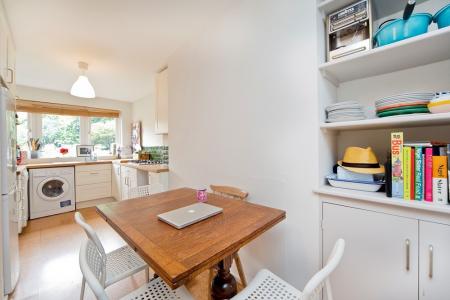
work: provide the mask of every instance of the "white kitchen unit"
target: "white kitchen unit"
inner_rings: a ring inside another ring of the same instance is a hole
[[[326,50],[326,15],[355,1],[349,0],[324,0],[317,3],[317,29],[319,57],[317,99],[317,114],[318,150],[315,169],[316,183],[314,188],[323,214],[321,220],[323,228],[321,232],[322,265],[330,251],[331,243],[342,236],[346,241],[346,250],[342,261],[331,278],[335,300],[362,299],[409,299],[450,299],[450,286],[448,282],[450,266],[450,257],[442,252],[449,252],[450,205],[435,205],[418,201],[389,198],[382,192],[364,192],[331,187],[324,178],[331,173],[336,162],[341,159],[347,146],[372,147],[381,163],[386,162],[386,155],[390,148],[390,136],[392,132],[403,132],[405,141],[430,140],[448,141],[450,129],[450,113],[436,114],[414,114],[379,119],[375,114],[375,101],[381,98],[408,92],[434,92],[448,90],[450,79],[450,27],[439,29],[432,23],[427,33],[395,43],[328,62]],[[363,106],[367,120],[326,123],[326,106],[350,100],[357,101]],[[372,0],[374,24],[374,29],[384,20],[402,17],[405,3],[400,1]],[[449,2],[444,0],[417,1],[415,11],[434,13]]]
[[[365,210],[332,204],[323,203],[323,240],[324,258],[330,253],[335,242],[339,238],[343,238],[346,242],[345,254],[340,265],[333,274],[332,280],[333,286],[333,296],[337,299],[363,299],[368,300],[385,299],[408,300],[416,298],[418,289],[417,283],[418,269],[418,220],[411,219]]]
[[[160,72],[156,76],[156,101],[155,124],[155,133],[160,134],[168,134],[168,103],[169,99],[168,92],[168,67]]]
[[[111,167],[111,163],[105,164],[93,164],[77,166],[75,168],[76,196],[76,202],[80,202],[104,198],[110,197],[112,196],[112,192],[111,188],[112,184]]]
[[[157,173],[153,172],[149,172],[148,175],[148,181],[150,186],[150,190],[151,194],[159,193],[163,192],[168,191],[169,177],[169,172],[163,172]]]
[[[122,199],[122,194],[121,189],[122,191],[121,180],[121,169],[120,160],[118,160],[112,162],[112,197],[117,201],[121,201]]]
[[[18,232],[21,233],[23,229],[27,226],[28,216],[28,181],[29,177],[28,172],[26,168],[22,168],[17,175],[17,205],[18,227]]]
[[[450,252],[450,226],[441,224],[424,221],[419,221],[419,268],[421,271],[419,274],[419,299],[423,300],[428,299],[446,299],[450,298],[450,286],[447,279],[450,278],[450,260],[448,255]]]
[[[121,190],[122,196],[121,200],[127,200],[128,198],[129,189],[139,186],[148,185],[148,173],[144,171],[131,167],[121,165]]]
[[[408,300],[415,299],[447,299],[450,294],[450,286],[447,281],[450,275],[450,262],[448,255],[450,248],[450,218],[446,215],[424,212],[395,210],[384,206],[372,207],[362,205],[348,206],[349,202],[337,204],[341,201],[331,200],[322,204],[322,214],[323,260],[330,253],[334,242],[338,238],[343,238],[346,242],[346,252],[340,265],[332,276],[333,288],[333,296],[337,299],[363,299],[367,300],[384,299]],[[352,282],[352,288],[348,288],[348,282]],[[435,222],[429,221],[435,219]]]
[[[15,95],[15,48],[9,26],[3,11],[3,7],[0,7],[0,18],[0,74],[3,79],[7,85],[13,95]]]

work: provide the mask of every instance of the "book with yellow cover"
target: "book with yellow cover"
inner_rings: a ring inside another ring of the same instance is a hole
[[[391,135],[391,159],[392,167],[391,171],[392,177],[392,197],[399,198],[403,198],[403,192],[404,188],[403,183],[404,182],[403,177],[403,132],[392,132]]]
[[[433,185],[433,202],[437,204],[448,204],[448,191],[447,156],[440,155],[432,156],[433,162],[433,179],[432,177]]]
[[[407,146],[403,147],[403,181],[404,185],[403,198],[406,200],[411,200],[411,152],[411,148],[410,146]]]

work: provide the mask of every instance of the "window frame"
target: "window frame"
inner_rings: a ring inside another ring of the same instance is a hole
[[[37,113],[32,113],[28,112],[28,129],[30,137],[42,137],[42,122],[43,114]],[[91,127],[91,117],[85,116],[79,116],[80,120],[80,144],[85,145],[90,145],[91,141],[90,133]],[[121,135],[121,125],[122,121],[120,117],[115,119],[115,134],[116,144],[122,144]],[[101,157],[111,157],[111,155],[107,156],[98,156]],[[52,114],[55,115],[60,115],[58,114]]]

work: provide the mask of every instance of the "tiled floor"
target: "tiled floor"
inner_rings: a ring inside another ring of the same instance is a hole
[[[19,282],[11,299],[32,299],[51,300],[55,299],[62,300],[79,299],[82,278],[78,262],[79,248],[82,240],[86,238],[81,228],[74,221],[72,212],[63,214],[29,221],[28,225],[20,236],[19,241],[20,247],[21,273]],[[107,252],[126,244],[104,220],[99,217],[92,207],[79,210],[97,232]],[[118,299],[145,283],[144,271],[138,274],[115,284],[106,289],[108,296],[112,299]],[[205,272],[188,284],[188,288],[196,299],[207,300],[207,272]],[[95,299],[88,286],[85,295],[85,299]]]

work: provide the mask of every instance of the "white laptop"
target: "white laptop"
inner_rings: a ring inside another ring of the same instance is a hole
[[[211,205],[204,203],[197,203],[188,206],[179,208],[168,212],[164,213],[158,215],[158,219],[167,223],[173,226],[178,229],[181,229],[188,226],[218,214],[224,210],[222,208]]]

